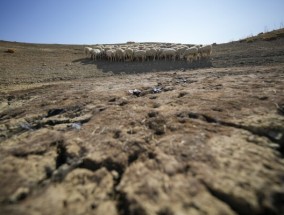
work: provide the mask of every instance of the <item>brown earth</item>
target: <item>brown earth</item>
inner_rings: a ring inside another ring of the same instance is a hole
[[[61,214],[156,215],[210,214],[284,214],[284,64],[284,38],[271,41],[258,41],[251,43],[235,42],[213,46],[212,60],[188,65],[184,62],[166,62],[162,61],[139,63],[112,63],[104,61],[93,62],[85,58],[82,52],[83,46],[69,45],[41,45],[4,42],[0,43],[0,214]],[[138,97],[128,92],[134,89],[142,90]],[[8,53],[7,49],[13,49],[15,53]],[[154,93],[159,88],[161,92]]]

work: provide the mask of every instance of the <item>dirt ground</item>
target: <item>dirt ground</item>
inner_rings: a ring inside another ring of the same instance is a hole
[[[251,43],[232,42],[213,46],[212,60],[191,64],[182,61],[170,62],[159,61],[151,62],[114,62],[100,61],[94,62],[84,57],[82,45],[49,45],[0,42],[0,214],[53,214],[163,215],[208,214],[212,215],[243,214],[284,214],[284,38],[271,41],[258,41]],[[8,48],[16,49],[16,53],[5,53]],[[129,93],[138,88],[139,93]]]

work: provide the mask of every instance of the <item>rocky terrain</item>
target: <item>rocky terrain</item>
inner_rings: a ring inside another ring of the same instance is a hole
[[[0,41],[0,214],[90,214],[129,215],[242,214],[284,214],[284,38],[279,38],[271,41],[235,42],[214,45],[211,61],[189,64],[181,61],[171,62],[158,61],[152,62],[114,62],[100,61],[94,62],[84,57],[82,45],[60,45],[28,44]],[[14,53],[7,53],[8,48],[15,49]]]

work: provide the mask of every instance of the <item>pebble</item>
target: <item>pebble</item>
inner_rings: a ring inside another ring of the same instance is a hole
[[[155,117],[158,115],[158,112],[154,111],[152,111],[148,113],[148,115],[150,118]]]
[[[127,104],[128,104],[128,100],[124,97],[123,97],[119,100],[118,105],[123,106]]]
[[[113,170],[112,169],[111,173],[114,179],[118,179],[119,177],[119,173],[117,171]]]
[[[267,100],[268,98],[268,96],[259,96],[258,99],[261,100]]]
[[[180,98],[188,94],[189,93],[183,91],[179,93],[178,98]]]
[[[72,123],[71,126],[71,128],[79,130],[81,129],[82,125],[81,123]]]
[[[170,91],[174,90],[174,87],[170,86],[166,86],[165,88],[164,86],[164,91]]]
[[[132,90],[127,91],[131,94],[138,96],[140,96],[141,92],[140,90],[136,89]]]
[[[10,202],[14,203],[25,198],[29,193],[30,192],[29,188],[25,187],[21,187],[17,189],[12,195],[11,197],[10,195],[10,199],[9,197]]]

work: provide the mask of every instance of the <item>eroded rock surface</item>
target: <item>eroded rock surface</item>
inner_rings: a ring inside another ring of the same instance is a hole
[[[284,136],[284,117],[280,110],[284,101],[284,78],[283,63],[276,62],[272,65],[260,64],[259,58],[255,58],[257,66],[227,67],[215,67],[192,70],[176,70],[143,74],[109,76],[67,81],[63,76],[63,81],[2,86],[0,117],[0,214],[85,214],[134,215],[233,214],[284,214],[284,163],[283,158]],[[92,65],[82,65],[79,61],[70,66],[79,73],[89,72]],[[219,64],[222,63],[223,45],[215,55]],[[142,92],[138,95],[133,95],[128,91],[136,89]],[[75,60],[78,55],[71,55],[65,59]],[[61,68],[59,62],[54,68]],[[49,80],[47,76],[39,80]]]

